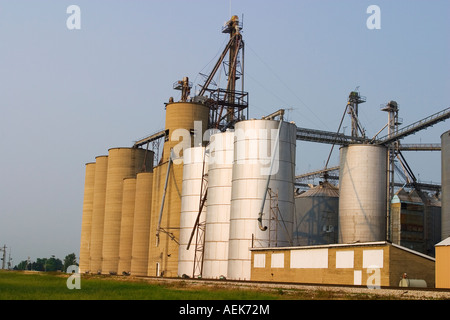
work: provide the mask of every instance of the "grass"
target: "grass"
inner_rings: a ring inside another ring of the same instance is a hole
[[[317,289],[313,290],[276,288],[260,288],[244,286],[240,287],[224,283],[206,284],[188,280],[170,281],[159,281],[151,279],[116,276],[94,275],[81,275],[80,289],[67,289],[67,282],[70,275],[63,273],[10,271],[0,270],[0,300],[319,300],[392,300],[399,299],[399,297],[381,296],[374,293],[348,293],[337,290],[327,290]]]
[[[215,287],[210,288],[206,287],[197,289],[190,288],[181,282],[177,285],[167,284],[149,283],[141,280],[133,281],[123,281],[120,277],[96,276],[81,276],[81,289],[68,289],[66,284],[69,274],[51,273],[28,273],[8,271],[0,271],[0,300],[232,300],[265,300],[280,299],[280,295],[256,290],[244,290]]]

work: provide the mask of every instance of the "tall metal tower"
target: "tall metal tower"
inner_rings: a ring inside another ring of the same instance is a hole
[[[215,65],[212,71],[207,78],[200,91],[198,96],[204,96],[208,91],[210,96],[210,117],[209,126],[224,131],[228,128],[232,128],[236,122],[244,118],[244,110],[248,108],[248,93],[244,91],[244,42],[241,34],[242,26],[237,16],[233,16],[223,27],[222,32],[230,35],[229,41]],[[213,89],[209,87],[212,82],[214,77],[222,64],[226,67],[226,71],[228,77],[226,89],[220,88]],[[241,79],[241,90],[236,89],[237,80]],[[228,52],[229,58],[227,62],[224,61]]]
[[[348,101],[348,106],[347,111],[350,115],[350,116],[352,120],[351,126],[352,125],[351,135],[354,137],[365,137],[365,131],[361,124],[360,123],[358,118],[358,114],[359,104],[366,102],[366,98],[360,96],[359,92],[355,91],[352,91],[349,96]]]

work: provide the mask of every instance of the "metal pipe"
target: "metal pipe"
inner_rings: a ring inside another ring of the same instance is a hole
[[[279,124],[275,145],[272,155],[270,170],[268,176],[264,194],[263,199],[261,204],[261,208],[259,213],[258,222],[260,230],[265,231],[267,230],[267,226],[263,226],[262,223],[262,219],[265,202],[267,194],[267,191],[269,187],[270,179],[272,172],[275,154],[278,147],[281,128],[283,121],[280,121]]]
[[[370,141],[369,143],[372,143],[379,134],[390,124],[388,122],[384,127],[379,130]]]
[[[159,246],[159,238],[160,228],[165,199],[168,182],[169,174],[171,166],[173,159],[172,160],[173,154],[173,148],[172,150],[171,148],[170,153],[166,175],[164,188],[162,200],[160,210],[159,219],[156,234],[156,246]]]

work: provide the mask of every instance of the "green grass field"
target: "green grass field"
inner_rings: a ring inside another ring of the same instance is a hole
[[[278,292],[273,293],[254,290],[245,290],[210,287],[196,289],[190,288],[181,281],[176,285],[168,284],[150,283],[142,280],[130,281],[126,277],[122,281],[120,277],[96,276],[81,276],[80,289],[68,289],[66,283],[70,275],[58,273],[27,273],[1,270],[0,275],[0,300],[267,300],[280,299],[284,296]]]
[[[375,291],[350,293],[336,290],[317,289],[313,290],[297,289],[284,289],[273,287],[260,288],[247,286],[239,286],[221,282],[204,284],[194,280],[181,279],[173,281],[117,276],[95,275],[81,275],[80,282],[80,289],[68,289],[67,283],[71,275],[66,273],[46,272],[29,272],[0,270],[0,300],[145,300],[269,300],[393,300],[407,298],[400,296],[380,295]]]

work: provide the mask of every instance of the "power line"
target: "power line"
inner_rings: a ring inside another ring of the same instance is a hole
[[[313,112],[311,108],[294,92],[270,66],[247,44],[247,46],[253,53],[266,67],[279,81],[302,105],[309,110],[310,113],[314,115],[316,119],[318,119],[321,123],[323,125],[327,128],[328,128],[327,124],[321,120],[319,116]]]

